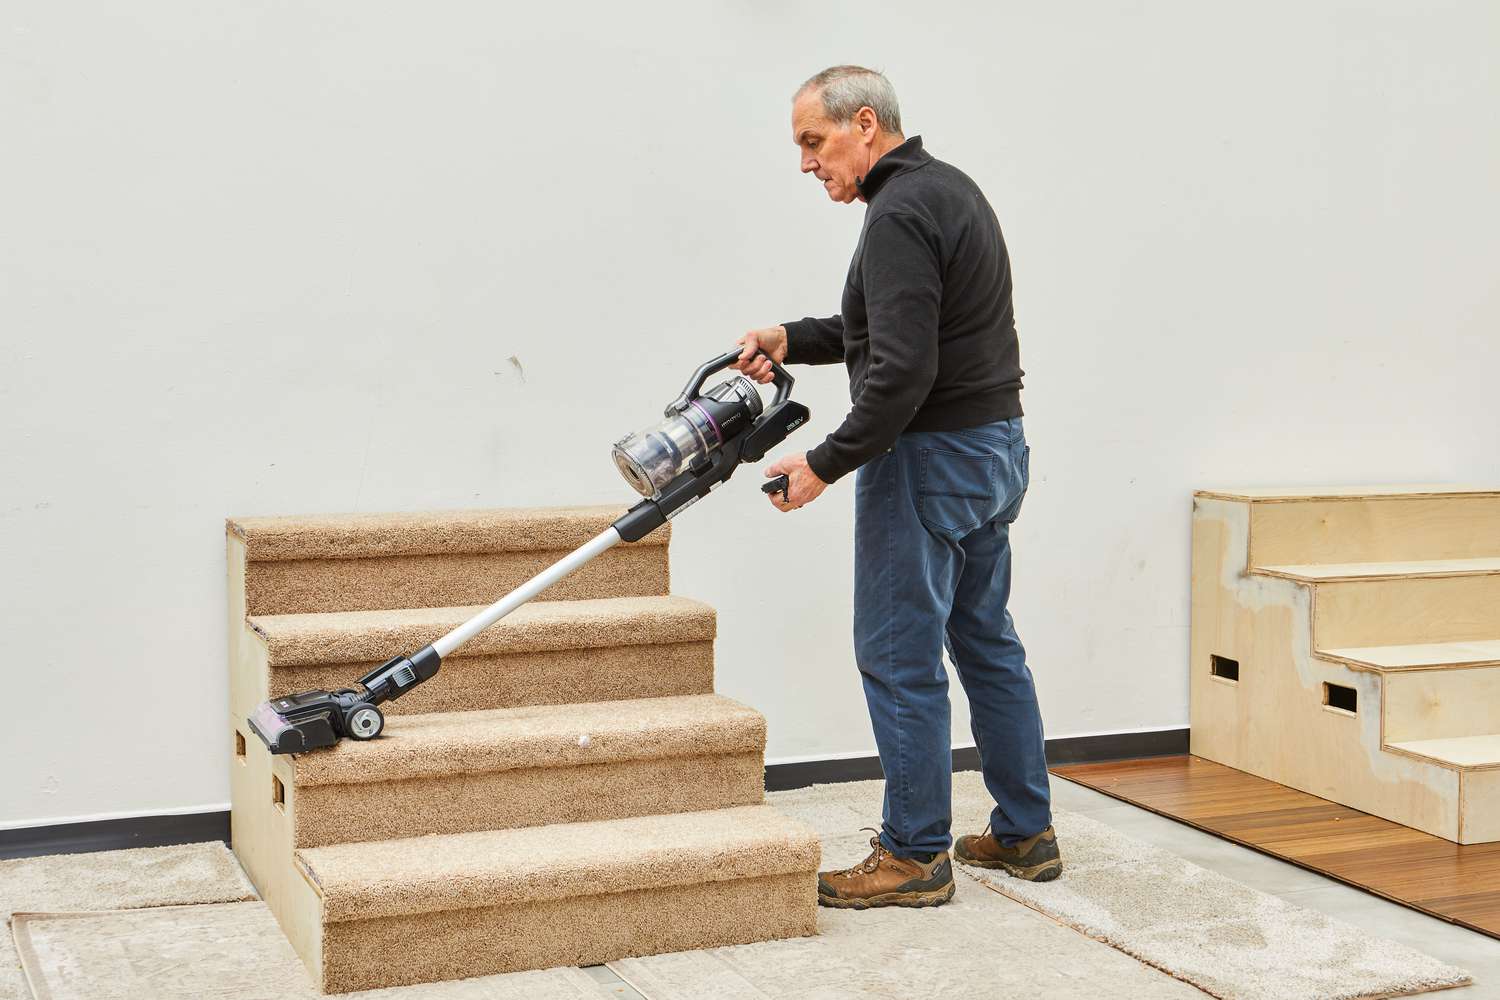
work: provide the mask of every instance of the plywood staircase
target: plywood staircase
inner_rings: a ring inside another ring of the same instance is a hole
[[[1199,491],[1194,499],[1191,679],[1191,747],[1193,754],[1464,844],[1500,841],[1500,489],[1456,487],[1380,487],[1327,489]]]
[[[764,718],[713,691],[714,610],[668,593],[667,528],[634,545],[619,545],[456,651],[433,680],[386,706],[387,727],[380,739],[294,756],[271,756],[243,721],[258,702],[295,691],[344,686],[389,656],[418,649],[604,529],[621,511],[611,508],[553,508],[423,514],[236,519],[228,522],[232,846],[323,991],[345,992],[816,933],[817,837],[763,804]]]

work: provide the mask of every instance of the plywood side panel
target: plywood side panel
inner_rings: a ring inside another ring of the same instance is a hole
[[[1478,736],[1500,732],[1500,667],[1478,667],[1466,669],[1402,671],[1385,674],[1385,742]]]
[[[1470,641],[1500,638],[1500,576],[1487,576],[1318,583],[1317,587],[1315,637],[1318,648]]]
[[[246,755],[231,764],[232,811],[231,816],[232,847],[261,897],[265,901],[298,954],[304,959],[316,983],[322,974],[320,966],[322,915],[321,900],[293,866],[292,819],[296,793],[290,761],[273,756],[254,735],[246,732]],[[276,804],[274,778],[280,781],[285,803]],[[238,729],[244,732],[247,728],[241,720]]]
[[[1312,500],[1300,502],[1260,503],[1252,504],[1252,565],[1381,562],[1393,561],[1464,559],[1500,555],[1500,495],[1457,495],[1444,497],[1400,497]]]
[[[227,538],[227,632],[230,679],[229,730],[229,762],[231,793],[231,846],[258,892],[309,969],[315,983],[321,979],[321,901],[292,865],[292,815],[296,793],[291,761],[273,756],[249,728],[245,718],[256,704],[267,699],[268,668],[264,643],[247,627],[245,587],[247,559],[244,541],[230,532]],[[277,806],[273,776],[282,783],[284,803]]]
[[[1312,589],[1306,584],[1246,574],[1250,521],[1248,503],[1198,498],[1194,512],[1192,680],[1190,684],[1191,740],[1193,754],[1450,839],[1457,838],[1458,780],[1454,771],[1381,750],[1381,676],[1313,657],[1311,650]],[[1353,715],[1325,707],[1325,683],[1355,690],[1359,710]],[[1210,676],[1209,663],[1213,653],[1238,661],[1239,682],[1231,684]]]

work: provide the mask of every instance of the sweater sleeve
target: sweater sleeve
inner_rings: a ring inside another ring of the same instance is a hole
[[[864,380],[843,423],[806,456],[810,467],[824,482],[832,483],[889,448],[922,406],[936,378],[938,367],[938,323],[942,292],[941,271],[935,239],[917,216],[891,213],[875,220],[866,233],[861,268],[868,320],[870,357]]]
[[[823,319],[808,317],[801,320],[783,323],[787,333],[787,350],[786,363],[805,364],[828,364],[844,361],[843,336],[843,323],[840,314]]]

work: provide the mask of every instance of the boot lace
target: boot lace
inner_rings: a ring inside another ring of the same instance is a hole
[[[872,853],[863,861],[841,873],[846,876],[852,876],[862,874],[871,874],[877,869],[885,857],[889,856],[889,852],[884,848],[879,838],[879,831],[873,828],[861,828],[862,831],[867,831],[875,834],[870,841]]]

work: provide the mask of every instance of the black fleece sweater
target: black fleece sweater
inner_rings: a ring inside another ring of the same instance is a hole
[[[858,184],[868,208],[843,291],[840,315],[787,322],[788,363],[819,364],[846,362],[853,406],[841,425],[807,455],[810,467],[824,482],[833,482],[889,448],[903,431],[960,429],[1022,415],[1019,397],[1022,375],[1013,313],[1010,262],[998,222],[982,192],[966,174],[924,152],[918,135],[882,156]]]

